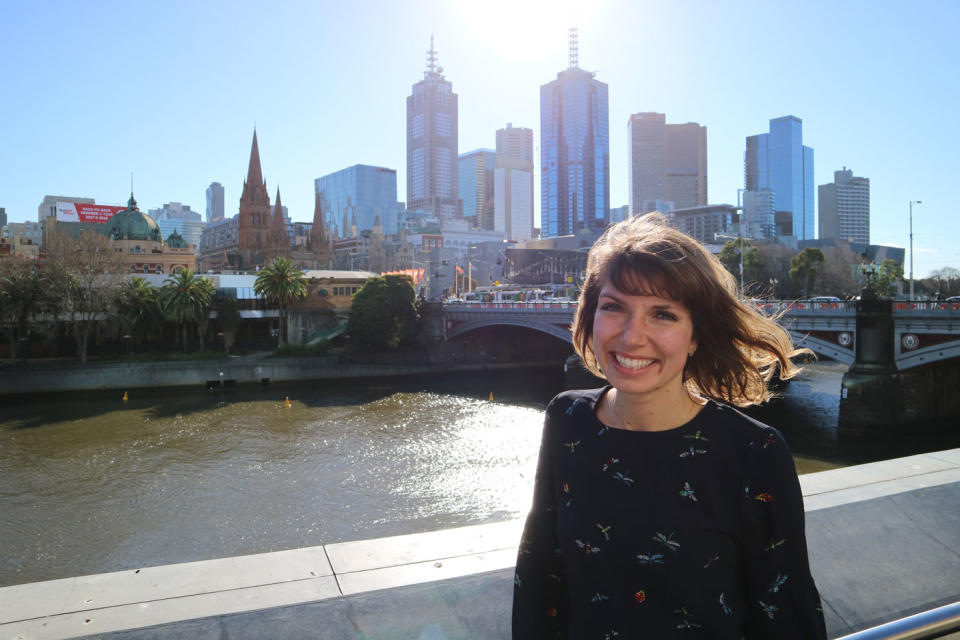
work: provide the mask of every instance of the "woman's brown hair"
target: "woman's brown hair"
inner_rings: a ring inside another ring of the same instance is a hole
[[[574,347],[588,370],[602,377],[592,346],[593,323],[601,289],[607,281],[623,293],[633,295],[656,295],[680,302],[690,311],[697,350],[686,362],[683,381],[691,392],[738,406],[763,403],[771,397],[767,384],[776,373],[783,380],[793,376],[800,370],[789,358],[810,350],[795,348],[787,331],[752,305],[740,300],[734,278],[706,248],[693,238],[669,226],[662,214],[653,213],[638,217],[633,217],[609,227],[589,252],[586,275],[572,329]]]

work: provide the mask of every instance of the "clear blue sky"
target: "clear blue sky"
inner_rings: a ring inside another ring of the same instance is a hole
[[[567,66],[567,27],[575,22],[580,29],[580,64],[610,86],[611,205],[627,204],[627,119],[632,112],[661,111],[670,123],[694,121],[708,127],[710,203],[733,203],[742,181],[744,137],[766,131],[770,118],[791,114],[803,119],[805,144],[815,149],[815,184],[829,183],[842,165],[871,180],[872,242],[908,246],[908,200],[923,200],[914,210],[916,277],[942,266],[960,267],[960,229],[957,200],[960,141],[958,80],[960,1],[832,1],[582,0],[578,9],[564,0],[308,1],[247,2],[7,1],[0,3],[0,114],[4,131],[0,148],[0,202],[12,221],[35,220],[38,203],[47,194],[94,197],[100,203],[124,203],[133,171],[135,194],[143,210],[178,200],[204,213],[206,187],[214,180],[225,185],[228,216],[236,212],[256,123],[264,175],[272,197],[278,187],[293,220],[312,220],[312,179],[360,162],[398,169],[398,199],[406,200],[405,98],[423,73],[430,35],[434,33],[440,62],[460,99],[459,144],[461,152],[495,145],[495,130],[508,123],[533,128],[539,145],[539,88]]]

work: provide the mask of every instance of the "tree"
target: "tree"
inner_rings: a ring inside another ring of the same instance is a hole
[[[188,268],[168,276],[160,292],[161,307],[166,318],[180,325],[184,350],[188,348],[187,331],[190,323],[196,323],[200,349],[204,348],[204,334],[209,317],[210,307],[216,292],[212,282],[208,279],[198,276]]]
[[[740,273],[741,249],[743,252],[744,282],[757,282],[761,263],[759,252],[748,239],[740,238],[728,241],[722,249],[718,257],[723,266],[740,282]]]
[[[414,288],[411,278],[405,275],[386,275],[369,279],[354,297],[347,328],[352,346],[359,350],[390,349],[409,344],[415,339],[418,329],[418,315]]]
[[[120,284],[116,293],[115,307],[122,335],[130,335],[133,340],[137,342],[147,340],[154,331],[162,326],[163,320],[163,314],[160,303],[159,291],[151,285],[142,277],[135,277]]]
[[[11,365],[17,359],[21,342],[28,335],[32,317],[44,308],[47,298],[48,284],[40,263],[13,256],[0,257],[0,332],[9,338]]]
[[[224,336],[223,348],[227,353],[231,350],[234,343],[237,329],[241,323],[240,304],[236,297],[230,296],[217,296],[213,305],[217,315],[217,325]]]
[[[849,245],[843,244],[839,246],[828,247],[823,250],[824,262],[822,270],[819,277],[818,292],[826,295],[845,296],[857,295],[862,287],[861,274],[861,256],[850,249]]]
[[[793,297],[789,277],[790,262],[793,254],[789,247],[775,242],[766,242],[757,246],[760,263],[758,282],[768,295],[776,298]]]
[[[960,270],[952,267],[943,267],[930,273],[929,278],[936,282],[936,293],[942,298],[953,296],[960,293]]]
[[[901,264],[892,259],[886,259],[877,267],[873,276],[871,277],[869,287],[877,297],[890,297],[896,294],[897,287],[897,283],[901,281],[903,277],[903,268]]]
[[[290,260],[284,257],[277,257],[274,261],[260,270],[254,285],[254,291],[265,298],[267,302],[278,306],[280,315],[279,320],[279,344],[287,342],[287,319],[290,302],[307,297],[307,284],[303,272],[295,268]]]
[[[66,321],[70,332],[74,338],[78,354],[82,363],[87,363],[89,337],[95,327],[112,313],[116,290],[124,276],[124,267],[109,238],[94,232],[83,232],[77,239],[63,231],[52,231],[45,241],[48,279],[51,288],[50,293],[55,297],[57,317]]]
[[[824,259],[824,255],[819,249],[808,247],[800,252],[792,259],[789,274],[790,279],[802,289],[802,295],[806,297],[823,267]]]

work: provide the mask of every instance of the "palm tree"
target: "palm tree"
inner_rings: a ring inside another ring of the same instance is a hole
[[[121,331],[130,336],[136,342],[148,340],[151,333],[156,329],[162,326],[163,314],[160,306],[159,291],[142,277],[135,277],[122,283],[118,289],[115,305]]]
[[[289,259],[282,257],[277,257],[274,261],[260,270],[254,285],[254,291],[265,298],[268,303],[278,305],[280,314],[280,323],[279,340],[281,344],[286,342],[287,317],[289,305],[293,301],[307,297],[307,283],[303,272],[295,268]]]
[[[216,292],[212,282],[208,279],[200,277],[187,268],[167,277],[161,291],[161,306],[166,317],[181,326],[184,350],[187,351],[187,328],[190,322],[196,322],[201,351],[204,347],[203,334],[209,319],[209,311]]]

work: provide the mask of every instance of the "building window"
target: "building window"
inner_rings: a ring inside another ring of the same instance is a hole
[[[149,272],[149,265],[144,264],[143,267],[143,272],[144,274],[148,274]]]

